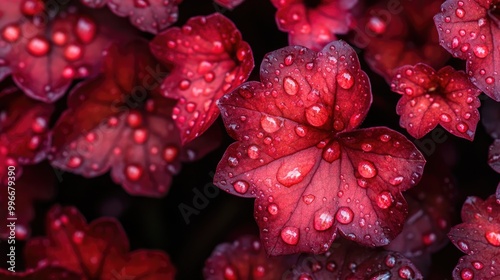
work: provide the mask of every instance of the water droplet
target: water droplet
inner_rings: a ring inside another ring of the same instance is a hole
[[[365,152],[370,152],[372,149],[373,148],[371,144],[367,143],[363,143],[362,145],[361,143],[361,149]]]
[[[390,271],[386,270],[382,270],[382,271],[377,272],[371,275],[370,276],[369,280],[390,280],[392,276],[392,273]]]
[[[385,263],[387,267],[391,268],[395,266],[396,262],[396,260],[394,256],[392,255],[387,255],[385,259]]]
[[[69,168],[77,168],[81,166],[82,162],[82,158],[78,156],[71,156],[66,164]]]
[[[299,85],[296,80],[291,77],[288,76],[284,78],[283,83],[283,88],[285,92],[287,94],[292,96],[297,94],[299,90]]]
[[[468,125],[464,123],[458,123],[456,127],[459,132],[464,133],[468,131]]]
[[[247,151],[247,155],[252,159],[256,159],[260,156],[260,152],[259,148],[255,145],[252,145],[248,147]]]
[[[326,269],[331,272],[334,272],[336,270],[337,266],[335,262],[331,261],[329,261],[326,265]]]
[[[310,125],[315,126],[321,126],[325,124],[328,119],[329,116],[328,111],[322,104],[316,104],[307,108],[305,114],[307,120]]]
[[[10,24],[5,27],[2,32],[2,38],[6,41],[12,43],[18,40],[21,34],[21,30],[18,25]]]
[[[386,134],[384,134],[380,136],[380,140],[383,142],[387,142],[391,140],[391,136]]]
[[[133,136],[134,140],[137,144],[142,144],[146,142],[148,138],[148,132],[147,130],[143,128],[139,128],[139,129],[134,130]]]
[[[292,64],[294,60],[294,59],[293,55],[289,54],[291,55],[287,55],[284,60],[284,64],[287,66],[293,65]]]
[[[241,194],[245,194],[248,191],[249,187],[250,187],[248,182],[241,180],[239,180],[233,183],[233,188],[234,186],[235,191]]]
[[[274,203],[272,203],[268,205],[267,210],[272,216],[273,214],[273,216],[278,214],[279,210],[278,206]]]
[[[468,268],[464,268],[463,270],[462,268],[460,275],[463,280],[470,280],[474,279],[474,274],[472,270]]]
[[[358,165],[358,171],[361,176],[368,179],[371,178],[375,177],[377,174],[377,170],[373,163],[369,161],[360,161]]]
[[[191,83],[189,80],[185,79],[184,79],[180,81],[178,86],[180,90],[186,90],[190,87]]]
[[[262,278],[266,275],[266,271],[264,266],[260,265],[259,265],[255,267],[253,273],[254,279],[257,279]]]
[[[81,244],[83,241],[85,235],[84,234],[82,231],[75,231],[72,236],[72,241],[76,244]]]
[[[300,235],[299,230],[298,228],[289,226],[290,227],[286,227],[281,230],[281,239],[286,243],[290,245],[295,245],[298,243]]]
[[[143,169],[139,166],[135,164],[131,164],[125,167],[125,174],[128,180],[133,181],[137,181],[142,177],[143,173]]]
[[[459,249],[463,251],[464,253],[468,253],[469,249],[468,245],[464,242],[463,241],[459,241],[458,244]]]
[[[347,224],[351,223],[354,217],[354,212],[348,207],[340,207],[337,212],[335,217],[338,222],[342,224]]]
[[[382,209],[386,209],[390,207],[393,203],[394,202],[393,197],[391,193],[387,191],[383,191],[377,195],[377,206]]]
[[[310,205],[315,199],[315,196],[311,194],[307,194],[309,195],[305,195],[302,197],[303,201],[306,205]]]
[[[46,131],[47,127],[47,121],[45,118],[41,117],[37,117],[32,124],[32,130],[36,133],[42,133]]]
[[[479,58],[486,58],[484,57],[488,56],[489,52],[488,48],[485,46],[476,46],[473,51],[475,56]]]
[[[402,266],[398,271],[400,278],[405,279],[413,279],[415,277],[415,273],[412,268],[411,268],[407,266]]]
[[[328,229],[332,227],[333,223],[333,215],[325,211],[321,210],[315,213],[314,220],[313,224],[315,229],[319,231],[323,231]]]
[[[134,6],[138,8],[145,8],[149,7],[149,4],[147,0],[134,0]]]
[[[96,35],[96,31],[97,29],[96,25],[94,21],[88,17],[84,16],[81,16],[76,23],[75,32],[78,38],[82,43],[87,44],[91,43],[94,39]]]
[[[465,15],[465,10],[460,8],[457,8],[455,12],[455,15],[459,18],[463,18]]]
[[[49,42],[44,38],[39,36],[33,37],[35,38],[30,39],[27,45],[27,48],[28,52],[34,56],[38,56],[37,57],[46,55],[49,52],[50,48]]]
[[[231,266],[226,266],[224,269],[224,280],[237,280],[238,278],[235,271],[234,270]]]
[[[446,123],[451,122],[451,118],[449,114],[444,113],[440,115],[440,120]]]
[[[368,185],[367,181],[363,179],[360,178],[358,179],[357,180],[358,187],[359,186],[363,188],[366,188]]]
[[[474,267],[476,270],[480,270],[484,268],[484,264],[480,262],[476,261],[472,263]]]
[[[493,77],[487,77],[485,80],[486,83],[491,85],[492,84],[496,81],[495,80]]]
[[[486,232],[485,236],[487,240],[491,245],[496,246],[500,246],[500,232],[491,231],[487,231],[489,232]]]
[[[334,162],[336,160],[340,157],[341,154],[340,145],[337,141],[334,141],[328,144],[324,149],[323,147],[322,157],[324,160],[330,163]]]
[[[188,102],[185,107],[186,111],[189,113],[193,113],[196,108],[196,103],[190,102]]]
[[[277,131],[281,128],[282,124],[282,121],[273,117],[263,115],[260,122],[262,129],[268,133],[273,133]]]
[[[424,245],[429,246],[435,242],[437,238],[436,234],[432,232],[425,234],[422,236],[422,240],[424,244]]]
[[[403,182],[404,178],[403,176],[397,176],[395,177],[390,179],[389,182],[391,185],[395,186],[399,185]]]
[[[304,137],[306,134],[307,133],[305,128],[303,126],[299,125],[297,125],[294,130],[295,130],[295,133],[300,137]]]
[[[132,128],[138,128],[142,123],[142,116],[139,112],[135,111],[132,111],[128,114],[127,119],[127,124]]]
[[[217,54],[219,54],[225,51],[224,44],[223,46],[222,42],[218,41],[214,41],[213,44],[213,52]]]
[[[344,71],[339,72],[336,77],[336,80],[339,86],[344,89],[351,89],[354,84],[354,78],[351,73],[347,70],[342,70]]]
[[[309,161],[293,162],[285,161],[279,168],[276,177],[279,183],[280,183],[287,187],[290,187],[303,181],[306,176],[310,171],[314,165],[314,161]]]

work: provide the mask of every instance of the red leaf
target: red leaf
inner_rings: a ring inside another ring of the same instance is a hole
[[[238,6],[246,0],[214,0],[214,2],[223,7],[231,10]]]
[[[423,279],[423,277],[416,267],[410,261],[400,254],[396,252],[385,251],[380,249],[372,249],[360,246],[350,242],[340,241],[332,244],[331,249],[323,255],[304,255],[299,258],[297,264],[284,274],[283,279],[350,279],[354,280],[377,279]]]
[[[439,124],[452,134],[472,141],[474,136],[479,117],[479,113],[477,109],[480,105],[479,96],[480,92],[468,79],[465,73],[461,71],[455,71],[452,67],[448,66],[436,71],[427,65],[419,63],[414,66],[403,66],[395,71],[391,86],[392,90],[403,95],[397,106],[397,113],[401,116],[400,125],[416,138],[422,138]]]
[[[14,180],[15,185],[8,189],[8,185],[2,183],[0,186],[6,191],[0,193],[0,204],[2,208],[0,215],[3,221],[8,221],[7,218],[16,218],[16,240],[23,240],[29,237],[31,233],[30,221],[34,218],[35,214],[33,205],[35,201],[44,200],[48,200],[53,197],[55,192],[54,187],[55,181],[53,169],[47,164],[25,167],[22,176],[17,171]],[[14,215],[9,215],[8,206],[8,196],[11,191],[15,191],[15,208]],[[0,231],[0,238],[7,239],[11,233],[9,227],[3,227]]]
[[[454,279],[498,279],[500,272],[497,265],[500,261],[500,204],[496,202],[496,197],[493,195],[484,201],[476,197],[469,197],[465,202],[462,209],[462,217],[463,223],[452,228],[449,234],[451,241],[463,252],[468,255],[461,258],[453,273]]]
[[[120,26],[120,22],[109,22],[109,15],[100,12],[90,15],[79,12],[73,7],[61,12],[52,20],[45,19],[40,22],[25,17],[21,14],[18,18],[12,18],[0,19],[0,27],[3,31],[0,37],[0,50],[1,58],[8,62],[14,80],[21,89],[30,97],[46,102],[53,102],[63,96],[73,80],[90,76],[97,74],[100,70],[102,53],[114,40],[118,41],[130,36],[130,31],[121,27],[117,29],[112,27]],[[19,9],[20,1],[16,1],[7,6]]]
[[[101,218],[88,224],[76,208],[55,206],[50,211],[47,217],[46,228],[48,237],[36,238],[29,241],[26,246],[25,253],[28,267],[36,267],[39,262],[55,263],[73,272],[77,273],[84,279],[124,279],[128,278],[139,279],[174,279],[175,268],[171,264],[168,256],[164,252],[142,250],[129,253],[129,247],[128,240],[121,226],[115,219],[107,218]]]
[[[202,147],[198,141],[198,146],[181,149],[179,133],[171,117],[174,101],[163,97],[158,93],[159,85],[166,73],[154,59],[143,42],[137,42],[119,49],[115,47],[110,49],[106,58],[105,75],[81,84],[71,92],[68,101],[69,109],[63,114],[54,128],[53,137],[53,158],[52,163],[60,168],[89,177],[100,175],[111,169],[111,175],[115,182],[122,184],[126,191],[132,194],[150,196],[162,196],[167,192],[173,175],[179,172],[182,160],[190,161],[215,148],[218,144],[217,139],[203,139]],[[189,158],[183,155],[189,153]],[[196,150],[200,154],[194,154]]]
[[[0,275],[3,280],[14,280],[18,279],[27,280],[46,280],[50,279],[65,280],[81,280],[80,276],[72,272],[60,267],[56,266],[41,265],[35,269],[29,269],[25,272],[21,272],[13,273],[6,270],[0,269]]]
[[[22,94],[20,90],[14,87],[9,87],[0,92],[0,183],[7,184],[7,170],[8,166],[13,166],[17,169],[15,172],[17,176],[21,176],[21,165],[30,164],[35,164],[43,160],[47,155],[50,143],[50,139],[48,131],[48,123],[51,115],[54,109],[53,105],[39,102],[31,99]]]
[[[466,60],[467,73],[473,83],[487,95],[496,101],[500,101],[500,95],[499,91],[500,87],[500,61],[495,57],[499,55],[498,48],[498,43],[499,37],[498,30],[500,23],[500,19],[498,15],[500,8],[496,1],[484,0],[471,1],[471,0],[448,0],[441,5],[441,12],[434,16],[434,20],[438,31],[441,44],[445,49],[455,57]]]
[[[173,0],[169,1],[161,0],[81,0],[82,3],[93,8],[100,8],[107,4],[110,10],[117,15],[123,17],[129,17],[131,23],[139,29],[143,31],[155,34],[165,29],[178,20],[178,6],[183,0]]]
[[[280,30],[289,33],[289,45],[297,45],[304,46],[313,50],[318,51],[331,41],[336,40],[335,34],[346,34],[352,21],[352,16],[349,11],[357,2],[357,0],[321,0],[317,1],[297,0],[272,0],[273,5],[278,9],[276,15],[276,21]],[[308,2],[317,2],[311,6]]]
[[[231,243],[224,243],[217,246],[207,260],[203,272],[205,280],[234,279],[256,279],[269,280],[280,279],[287,267],[290,258],[284,257],[268,257],[261,245],[259,239],[251,236],[244,236]]]
[[[225,93],[229,92],[246,80],[254,66],[253,56],[250,47],[241,37],[240,33],[232,22],[221,14],[216,13],[206,17],[193,17],[181,28],[172,28],[158,35],[150,44],[152,52],[159,60],[168,65],[173,65],[172,73],[166,78],[162,85],[162,93],[167,97],[180,99],[173,112],[173,117],[180,130],[183,143],[189,142],[206,131],[220,114],[215,102]]]
[[[248,82],[218,101],[228,133],[239,142],[230,145],[218,166],[214,181],[219,187],[233,194],[246,197],[256,197],[255,216],[261,229],[261,237],[270,256],[299,252],[325,253],[338,232],[359,243],[374,246],[387,245],[399,232],[407,212],[407,205],[400,193],[419,182],[425,161],[414,145],[399,133],[382,127],[359,130],[354,130],[366,116],[371,100],[370,85],[365,73],[361,70],[354,50],[343,41],[334,41],[318,53],[298,46],[284,48],[270,53],[265,57],[261,67],[261,82]]]
[[[401,1],[383,0],[365,10],[364,15],[353,29],[355,30],[355,36],[352,40],[353,44],[365,49],[365,58],[371,69],[383,77],[389,83],[393,77],[395,69],[405,65],[413,65],[417,63],[425,63],[435,68],[441,68],[450,56],[439,46],[438,37],[432,18],[439,10],[440,1],[431,0],[419,1]]]

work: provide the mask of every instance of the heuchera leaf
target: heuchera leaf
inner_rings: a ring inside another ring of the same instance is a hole
[[[436,68],[441,68],[450,56],[439,45],[437,32],[432,18],[439,10],[440,1],[431,0],[415,1],[404,1],[382,0],[366,9],[363,16],[353,28],[355,31],[352,43],[365,50],[364,58],[374,72],[382,76],[389,83],[392,79],[394,70],[405,65],[412,65],[422,62]]]
[[[231,10],[238,6],[246,0],[214,0],[214,2],[223,7]]]
[[[105,75],[81,84],[72,91],[68,98],[68,109],[61,117],[54,128],[53,137],[52,164],[62,169],[89,177],[97,176],[111,169],[111,175],[115,182],[120,184],[131,194],[150,196],[162,196],[167,192],[173,175],[179,172],[182,161],[191,161],[202,156],[219,145],[218,139],[211,134],[190,146],[181,148],[179,133],[171,117],[174,101],[161,96],[159,92],[160,84],[166,73],[150,54],[146,43],[137,41],[120,49],[116,46],[110,49],[105,59]]]
[[[300,0],[272,0],[273,5],[278,9],[276,15],[276,21],[278,26],[281,31],[288,32],[289,36],[289,45],[301,45],[316,51],[320,50],[328,43],[336,39],[335,34],[346,34],[352,21],[350,10],[357,2],[357,0],[320,0],[316,1]],[[315,2],[311,5],[309,2]]]
[[[472,82],[487,95],[496,101],[500,101],[500,62],[497,58],[500,53],[498,49],[498,42],[500,34],[500,16],[499,18],[500,7],[496,1],[486,0],[446,0],[441,7],[441,12],[435,15],[434,19],[439,35],[441,46],[455,57],[462,59],[467,60],[466,66],[467,72]]]
[[[428,271],[428,264],[430,266],[431,254],[438,251],[447,244],[449,240],[447,234],[455,221],[455,204],[457,196],[455,188],[453,183],[451,170],[443,160],[441,154],[439,157],[435,157],[426,164],[426,169],[419,184],[415,187],[406,192],[404,196],[408,202],[409,206],[409,214],[402,231],[385,249],[398,252],[409,259],[423,272]]]
[[[207,260],[203,271],[204,275],[204,279],[208,280],[231,279],[256,279],[269,280],[280,279],[284,272],[288,267],[294,257],[268,257],[263,248],[259,239],[252,236],[243,236],[231,243],[224,243],[217,246]]]
[[[162,280],[174,279],[175,270],[166,254],[160,251],[140,250],[129,252],[129,246],[127,237],[121,226],[114,218],[101,218],[88,224],[76,208],[55,206],[49,212],[47,216],[46,229],[48,237],[42,237],[33,239],[28,242],[25,249],[26,262],[28,267],[36,267],[40,262],[58,265],[80,275],[81,279],[137,279]]]
[[[484,201],[476,197],[469,197],[465,202],[462,209],[462,217],[463,223],[452,228],[449,234],[450,238],[454,245],[467,255],[461,258],[458,263],[453,272],[454,279],[466,280],[475,279],[498,279],[500,276],[500,271],[498,265],[500,262],[500,203],[496,202],[496,197],[492,195]]]
[[[102,52],[114,41],[121,41],[130,37],[132,33],[128,29],[121,26],[120,22],[109,22],[109,16],[101,12],[90,15],[80,12],[73,7],[61,12],[55,17],[50,19],[47,15],[44,20],[37,20],[28,18],[26,12],[21,14],[16,18],[9,17],[0,19],[0,57],[10,68],[14,81],[28,96],[46,102],[53,102],[63,96],[73,80],[88,77],[96,74],[100,71]],[[19,9],[23,1],[13,1],[6,5],[10,9],[14,8]],[[119,31],[115,30],[114,26],[120,26]]]
[[[343,240],[333,243],[330,250],[323,254],[319,255],[315,255],[305,254],[299,258],[297,264],[285,273],[282,279],[292,280],[293,279],[307,280],[318,279],[347,279],[351,280],[382,279],[424,279],[419,271],[411,262],[399,253],[377,249],[368,248],[349,242]]]
[[[129,17],[131,23],[139,29],[143,31],[155,34],[165,29],[178,20],[178,6],[183,0],[100,0],[81,0],[82,3],[93,8],[100,8],[107,4],[110,10],[117,15],[123,17]]]
[[[180,100],[173,111],[173,117],[180,130],[183,143],[189,142],[206,131],[219,115],[219,110],[216,105],[216,101],[224,94],[234,89],[246,80],[254,66],[253,56],[249,45],[241,39],[241,34],[233,23],[221,14],[216,13],[206,17],[193,17],[181,28],[174,27],[158,35],[150,44],[153,54],[162,62],[173,67],[171,74],[167,76],[162,85],[162,92],[164,96]]]
[[[3,185],[7,184],[7,167],[12,165],[15,169],[16,176],[21,176],[21,166],[28,164],[35,164],[41,161],[46,157],[50,144],[50,140],[48,124],[51,115],[54,109],[53,105],[40,102],[31,99],[25,96],[18,88],[12,87],[4,88],[0,93],[0,183]]]
[[[255,197],[255,217],[260,228],[261,238],[268,254],[275,255],[303,252],[323,253],[339,233],[359,243],[371,246],[387,245],[401,230],[407,211],[407,206],[401,192],[418,183],[426,161],[415,146],[402,135],[385,127],[379,127],[356,130],[368,111],[372,97],[368,78],[360,68],[357,56],[353,49],[343,41],[334,41],[318,53],[299,46],[288,47],[266,54],[261,66],[261,82],[248,82],[218,101],[228,133],[238,141],[229,146],[218,166],[214,181],[216,185],[230,193],[245,197]]]
[[[0,212],[0,217],[7,222],[7,218],[16,218],[15,237],[18,240],[23,240],[29,237],[31,233],[30,224],[35,215],[34,206],[35,201],[51,199],[55,195],[54,185],[55,183],[54,172],[48,164],[44,163],[36,166],[30,166],[24,167],[22,177],[16,174],[14,182],[13,189],[9,189],[4,183],[0,183],[0,185],[5,191],[0,193],[0,205],[2,208]],[[16,211],[13,211],[15,215],[10,215],[8,209],[8,192],[15,191],[15,207]],[[7,226],[0,229],[0,238],[7,239],[10,235],[10,230]]]
[[[34,269],[29,269],[24,272],[18,272],[14,273],[0,268],[0,275],[2,280],[53,280],[81,280],[81,277],[77,274],[57,266],[52,266],[44,264]]]
[[[437,72],[428,65],[419,63],[414,66],[404,66],[395,70],[391,85],[391,89],[395,92],[402,94],[402,98],[398,102],[396,112],[401,116],[400,125],[408,131],[414,138],[422,138],[439,124],[452,134],[472,141],[474,136],[479,117],[477,108],[481,105],[478,97],[481,92],[470,82],[465,73],[455,70],[448,65]]]

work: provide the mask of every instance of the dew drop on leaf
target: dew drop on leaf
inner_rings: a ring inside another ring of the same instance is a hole
[[[289,226],[290,227],[286,227],[281,230],[281,239],[286,243],[290,245],[295,245],[298,243],[300,235],[299,229],[295,227]]]
[[[319,231],[323,231],[328,229],[332,227],[333,223],[333,216],[329,213],[325,211],[321,210],[317,212],[316,212],[314,217],[314,221],[313,224],[315,229]]]
[[[313,126],[317,126],[316,127],[324,125],[328,119],[329,113],[328,115],[328,110],[321,104],[314,104],[306,109],[305,114],[307,122]]]
[[[474,278],[474,274],[472,270],[468,268],[465,268],[461,270],[460,275],[463,280],[472,280]]]
[[[287,94],[292,96],[297,94],[299,90],[299,86],[297,82],[292,77],[288,77],[288,76],[284,78],[283,83],[283,88],[285,92]]]
[[[282,124],[281,121],[273,117],[269,116],[262,116],[260,122],[262,129],[268,133],[273,133],[279,130],[280,129]]]
[[[382,209],[386,209],[388,208],[392,205],[394,201],[391,193],[387,191],[383,191],[377,195],[377,206]]]
[[[351,89],[354,84],[354,78],[352,74],[347,70],[343,70],[337,74],[336,79],[339,86],[344,89]]]
[[[131,165],[126,166],[125,170],[125,174],[128,180],[133,181],[137,181],[142,177],[143,173],[143,169],[139,166],[134,164],[129,164]]]
[[[315,196],[311,194],[307,194],[309,195],[305,195],[302,197],[303,201],[306,205],[310,205],[315,199]]]
[[[39,37],[38,36],[31,39],[30,39],[27,45],[27,48],[28,52],[34,56],[38,56],[37,57],[46,55],[49,51],[50,47],[49,43],[45,38]]]
[[[387,255],[385,259],[385,263],[387,267],[391,268],[395,266],[396,262],[396,261],[395,257],[391,255]]]
[[[333,141],[323,149],[322,158],[326,161],[330,163],[334,162],[336,160],[340,157],[341,152],[340,148],[340,144],[336,141]]]
[[[68,161],[66,165],[70,168],[78,168],[82,163],[82,158],[78,156],[71,156]]]
[[[400,278],[405,279],[413,279],[415,277],[415,273],[412,268],[411,268],[407,266],[402,266],[398,271]]]
[[[487,231],[489,232],[486,232],[485,236],[487,240],[491,245],[499,247],[500,245],[500,232],[491,231]]]
[[[340,207],[337,212],[335,217],[338,222],[342,224],[347,224],[351,223],[354,217],[354,212],[348,207]]]
[[[361,176],[368,179],[371,178],[375,177],[377,174],[377,170],[373,163],[369,161],[360,161],[358,165],[358,171]]]
[[[241,194],[245,194],[248,191],[249,187],[249,183],[245,181],[241,180],[239,180],[233,183],[233,188],[234,186],[235,191]]]
[[[73,233],[72,240],[75,244],[81,244],[83,241],[84,237],[84,233],[81,231],[76,231]]]
[[[247,151],[247,155],[252,159],[257,159],[259,157],[260,153],[259,149],[256,145],[252,145],[248,147]]]
[[[279,210],[278,206],[274,203],[272,203],[268,205],[267,210],[271,215],[277,215]]]

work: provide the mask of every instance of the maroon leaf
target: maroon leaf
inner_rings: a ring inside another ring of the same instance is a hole
[[[2,35],[0,39],[0,56],[9,66],[16,84],[30,97],[47,102],[53,102],[63,96],[73,79],[85,78],[97,74],[100,69],[102,52],[114,41],[122,41],[131,36],[130,31],[122,27],[119,21],[110,22],[107,14],[97,13],[90,15],[77,11],[75,6],[59,13],[55,18],[38,21],[27,18],[22,15],[16,19],[10,17],[0,20]],[[14,1],[7,6],[19,9],[20,1]],[[120,25],[120,28],[113,28]]]
[[[178,5],[183,1],[181,0],[111,0],[81,0],[82,3],[90,7],[97,8],[102,7],[107,4],[110,10],[117,15],[123,17],[129,17],[131,23],[139,29],[143,31],[155,34],[165,29],[178,20]]]
[[[0,218],[5,221],[9,218],[16,218],[15,237],[18,240],[23,240],[29,237],[31,233],[30,224],[35,215],[33,203],[39,200],[48,200],[52,198],[55,192],[54,187],[55,181],[54,172],[48,164],[25,167],[22,176],[16,174],[14,184],[9,189],[8,186],[2,183],[0,185],[5,191],[0,192],[0,203],[1,209],[0,214]],[[16,215],[10,215],[8,210],[9,192],[14,191],[14,204],[15,211],[11,211]],[[0,231],[0,238],[7,239],[10,235],[10,229],[4,226]]]
[[[474,136],[479,117],[479,113],[477,109],[480,105],[478,97],[481,92],[469,81],[465,73],[455,70],[448,65],[437,72],[428,65],[419,63],[414,66],[404,66],[394,71],[394,77],[391,84],[392,90],[403,95],[397,106],[397,113],[401,116],[400,125],[416,138],[422,138],[439,124],[452,134],[472,141]]]
[[[385,245],[400,232],[407,210],[407,204],[400,193],[419,182],[425,161],[414,145],[399,133],[383,127],[354,130],[365,117],[371,102],[371,93],[368,79],[361,69],[354,50],[343,41],[334,41],[318,53],[298,46],[284,48],[270,53],[265,57],[261,66],[261,82],[248,82],[218,101],[228,133],[239,142],[230,145],[218,166],[214,181],[217,186],[233,194],[246,197],[256,197],[255,214],[265,248],[270,255],[276,255],[300,252],[324,253],[339,232],[343,235],[359,243],[371,246]]]
[[[500,275],[498,264],[500,261],[500,204],[496,202],[496,197],[493,195],[484,201],[476,197],[469,197],[465,202],[462,209],[462,217],[463,223],[452,228],[449,234],[450,238],[454,245],[467,255],[461,258],[453,272],[454,279],[498,279]]]
[[[224,94],[232,90],[246,80],[254,66],[253,56],[250,47],[241,37],[240,33],[232,22],[222,15],[217,13],[206,17],[198,17],[192,18],[181,28],[172,28],[158,35],[150,44],[152,52],[159,60],[168,65],[173,65],[172,73],[166,78],[162,85],[162,92],[164,96],[179,99],[178,103],[173,112],[173,117],[180,130],[183,143],[189,142],[206,131],[219,115],[219,110],[216,105],[216,101]]]
[[[489,148],[488,159],[488,163],[492,169],[496,171],[498,173],[500,173],[500,139],[495,139],[493,143]]]
[[[246,0],[214,0],[214,2],[223,7],[231,10],[238,6]]]
[[[106,58],[105,75],[77,86],[70,94],[68,101],[69,109],[63,114],[54,128],[52,162],[57,167],[89,177],[100,175],[111,169],[111,175],[115,182],[122,184],[126,191],[132,194],[150,196],[162,196],[167,192],[173,175],[179,172],[182,160],[190,161],[200,157],[215,148],[218,144],[217,139],[204,139],[192,147],[181,148],[179,133],[171,117],[174,101],[163,97],[158,93],[159,85],[166,73],[150,54],[144,42],[136,42],[119,49],[115,47],[110,49]]]
[[[20,90],[14,87],[10,87],[0,91],[0,184],[7,184],[7,167],[12,165],[15,169],[16,176],[21,176],[21,166],[28,164],[35,164],[43,160],[47,155],[50,144],[50,139],[48,131],[48,123],[51,115],[54,109],[53,105],[39,102],[31,99],[22,94]]]
[[[439,10],[440,1],[431,0],[419,1],[402,1],[382,0],[367,9],[354,27],[355,36],[352,40],[353,44],[365,49],[365,58],[371,69],[383,77],[389,83],[393,77],[393,71],[404,65],[414,65],[418,63],[425,63],[435,68],[441,68],[450,56],[439,46],[438,37],[432,18]]]
[[[51,279],[66,280],[81,280],[81,277],[79,275],[60,267],[54,266],[42,265],[35,269],[29,269],[25,272],[20,272],[14,273],[6,270],[0,269],[0,273],[1,279],[6,280],[15,280],[19,279],[26,280],[47,280]]]
[[[500,61],[494,57],[499,56],[498,45],[500,21],[498,16],[499,8],[497,1],[485,0],[470,1],[454,0],[446,0],[441,7],[441,12],[436,15],[434,19],[439,35],[441,46],[455,57],[466,60],[467,73],[473,83],[487,95],[496,101],[500,101],[500,96],[499,92],[500,86]]]
[[[250,236],[242,236],[232,243],[224,243],[217,246],[207,260],[203,272],[204,276],[206,280],[230,279],[259,279],[266,280],[281,279],[283,272],[287,269],[290,257],[268,257],[262,247],[258,238]]]
[[[333,243],[329,251],[320,255],[304,255],[298,260],[297,264],[284,274],[283,279],[298,279],[302,280],[315,279],[346,279],[355,280],[378,279],[423,279],[423,277],[416,267],[410,261],[400,254],[396,252],[385,251],[380,249],[372,249],[360,246],[350,242],[342,241],[338,241]]]
[[[29,241],[26,246],[25,253],[28,267],[36,267],[40,262],[45,263],[57,264],[71,271],[79,274],[82,279],[125,279],[129,278],[136,279],[174,279],[175,268],[171,264],[168,256],[164,252],[140,250],[129,253],[129,247],[128,240],[121,226],[115,219],[107,218],[101,218],[88,224],[76,208],[55,206],[50,211],[47,217],[46,228],[48,237],[36,238]]]
[[[316,1],[300,0],[272,0],[273,5],[278,9],[276,15],[276,21],[280,30],[289,33],[289,45],[301,45],[316,51],[320,50],[328,43],[336,39],[335,34],[346,34],[352,21],[350,10],[357,2],[357,0],[320,0]]]

